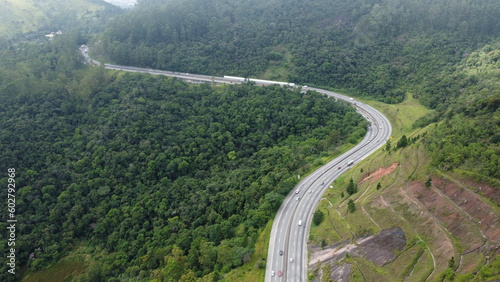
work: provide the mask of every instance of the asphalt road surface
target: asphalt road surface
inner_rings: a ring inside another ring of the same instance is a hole
[[[350,97],[322,89],[302,86],[302,91],[313,90],[351,103],[370,123],[366,136],[359,144],[345,153],[321,167],[299,182],[286,198],[276,214],[272,227],[267,260],[265,281],[307,281],[307,242],[313,214],[324,192],[329,188],[340,190],[340,188],[330,186],[333,180],[385,144],[390,137],[392,130],[390,122],[384,115],[372,107]],[[145,73],[175,77],[193,83],[242,83],[247,79],[227,76],[218,77],[134,67],[108,64],[103,64],[105,68],[124,71]],[[82,45],[80,50],[88,64],[95,65],[100,65],[101,63],[88,57],[88,46]],[[274,84],[297,86],[283,82],[250,79],[259,85]],[[281,277],[277,276],[279,272],[283,273]]]
[[[332,92],[316,88],[310,88],[306,87],[305,90],[313,90],[352,103],[359,113],[363,115],[371,124],[364,139],[352,149],[318,169],[305,178],[291,191],[282,204],[275,217],[272,228],[268,252],[265,281],[307,281],[307,242],[313,214],[324,192],[330,188],[340,190],[341,188],[330,186],[333,180],[385,144],[391,135],[392,128],[387,118],[372,107],[349,97]],[[282,274],[282,278],[277,275],[280,270]],[[273,270],[275,275],[271,276]]]

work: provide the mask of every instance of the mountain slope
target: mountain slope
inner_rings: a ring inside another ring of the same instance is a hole
[[[500,26],[496,19],[500,17],[500,2],[492,0],[442,1],[438,2],[402,0],[398,1],[380,0],[333,1],[245,1],[238,3],[219,0],[202,1],[198,0],[181,1],[141,1],[136,9],[113,21],[97,46],[96,53],[117,63],[205,74],[252,76],[345,89],[355,94],[391,103],[401,102],[408,90],[418,91],[419,100],[427,106],[436,107],[457,95],[449,85],[434,83],[431,89],[420,91],[421,85],[434,78],[437,72],[450,72],[450,66],[459,62],[469,53],[500,35]]]
[[[1,5],[0,14],[0,37],[11,38],[18,34],[36,31],[56,31],[61,29],[66,30],[76,26],[75,20],[87,21],[95,17],[103,17],[105,9],[114,9],[111,5],[99,0],[69,0],[67,1],[59,0],[37,1],[29,0],[3,0]]]
[[[317,93],[302,93],[300,89],[276,86],[256,87],[252,84],[232,85],[189,84],[172,78],[107,70],[97,66],[84,67],[76,53],[79,46],[70,34],[39,44],[21,43],[11,47],[7,56],[0,56],[1,64],[0,94],[3,105],[11,110],[0,112],[0,119],[5,126],[0,129],[0,156],[10,168],[15,168],[17,220],[17,267],[28,266],[24,269],[35,281],[39,276],[33,272],[53,265],[63,257],[61,264],[74,269],[60,270],[68,274],[86,272],[81,278],[85,281],[99,281],[114,277],[125,280],[152,277],[160,280],[177,279],[184,275],[201,277],[225,273],[249,260],[259,234],[297,180],[296,175],[306,173],[312,166],[322,164],[324,152],[338,153],[339,146],[353,146],[366,132],[366,121],[347,103],[338,102]],[[0,277],[2,281],[22,277],[9,276],[5,263]],[[7,197],[5,188],[0,196]]]

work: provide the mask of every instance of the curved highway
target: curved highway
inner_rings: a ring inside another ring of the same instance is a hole
[[[275,217],[271,232],[267,260],[265,281],[307,281],[307,243],[312,216],[324,192],[330,187],[330,183],[343,173],[385,144],[391,135],[392,130],[390,122],[384,115],[372,107],[347,96],[321,89],[303,86],[302,91],[312,90],[351,103],[370,123],[366,136],[360,143],[345,153],[321,167],[300,181],[284,200]],[[105,68],[124,71],[145,73],[175,77],[192,83],[242,83],[248,80],[253,81],[259,85],[274,84],[296,86],[292,83],[243,78],[230,76],[218,77],[134,67],[108,64],[103,64]],[[80,50],[84,57],[87,64],[100,65],[101,63],[92,59],[88,55],[88,46],[82,45]]]
[[[284,200],[275,217],[272,227],[268,251],[265,281],[307,281],[307,265],[308,261],[307,244],[312,216],[322,196],[333,180],[385,144],[391,135],[392,129],[389,121],[384,115],[372,107],[349,97],[329,91],[316,88],[305,88],[308,90],[312,90],[352,103],[359,113],[363,115],[370,123],[366,136],[360,143],[345,153],[321,167],[300,181]]]

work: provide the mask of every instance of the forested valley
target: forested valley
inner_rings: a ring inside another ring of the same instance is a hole
[[[287,89],[277,86],[257,87],[252,84],[211,86],[207,84],[193,85],[174,79],[147,75],[112,72],[99,67],[84,67],[78,54],[78,36],[68,35],[45,45],[22,44],[11,48],[8,56],[2,56],[2,104],[0,142],[2,161],[17,170],[18,244],[22,246],[19,254],[20,262],[33,271],[47,266],[84,243],[97,259],[82,280],[98,281],[110,278],[150,277],[168,281],[188,277],[202,277],[209,274],[213,279],[248,260],[258,235],[297,181],[297,176],[322,163],[321,157],[339,152],[338,147],[343,144],[355,144],[365,135],[367,123],[353,108],[313,92],[305,94],[296,89]]]

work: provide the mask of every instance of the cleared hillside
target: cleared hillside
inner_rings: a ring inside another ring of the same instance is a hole
[[[412,133],[409,138],[417,138],[413,144],[401,149],[380,152],[357,166],[344,177],[333,183],[334,188],[325,194],[318,209],[326,215],[321,225],[312,228],[309,247],[311,255],[310,272],[314,282],[323,279],[342,279],[339,272],[355,281],[363,277],[369,281],[422,281],[426,279],[433,281],[456,277],[468,280],[474,278],[479,280],[489,277],[499,277],[495,274],[481,272],[482,266],[486,269],[499,254],[500,240],[499,210],[500,192],[497,187],[484,182],[470,181],[463,172],[444,172],[433,168],[422,144],[428,135],[433,134],[433,124],[428,127]],[[391,246],[397,237],[390,237],[384,242],[342,252],[338,251],[351,241],[378,234],[395,227],[402,229],[405,243],[395,250]],[[347,179],[355,179],[359,191],[351,196],[345,190]],[[348,210],[348,200],[353,200],[355,207],[354,213]],[[381,259],[386,252],[394,253],[392,257]],[[321,254],[326,257],[318,263],[317,257]]]
[[[309,268],[312,281],[326,281],[330,280],[407,281],[480,281],[500,278],[497,269],[500,255],[500,182],[497,175],[499,167],[498,156],[500,152],[496,139],[500,118],[497,94],[476,101],[470,100],[466,106],[456,106],[443,121],[413,130],[410,125],[418,119],[432,116],[431,112],[420,106],[413,105],[412,98],[398,105],[378,105],[396,127],[395,138],[386,144],[385,148],[356,166],[348,173],[333,183],[334,188],[326,193],[317,209],[326,216],[320,225],[312,228],[309,245],[311,259]],[[493,68],[484,71],[483,86],[489,85],[495,89],[496,81],[485,79],[491,76],[499,76]],[[348,182],[351,178],[357,186],[359,191],[351,195],[347,192]],[[378,238],[394,228],[402,230],[402,234],[396,232],[384,237]],[[393,243],[401,237],[405,243],[395,248]],[[485,53],[481,50],[471,56],[480,57]],[[354,208],[350,210],[348,202],[352,200]],[[357,247],[349,247],[352,242],[357,242]]]

